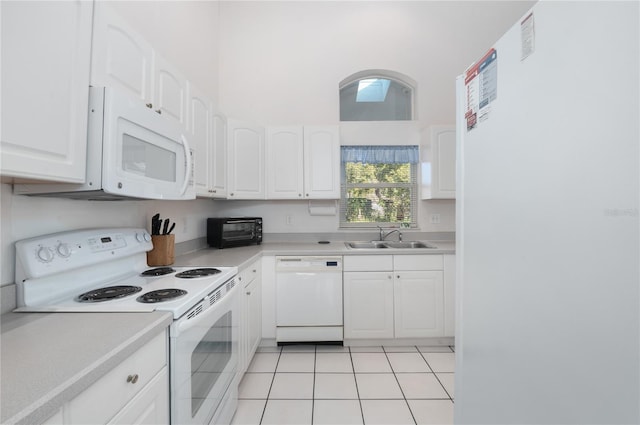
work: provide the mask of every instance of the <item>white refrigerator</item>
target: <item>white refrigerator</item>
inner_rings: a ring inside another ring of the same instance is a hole
[[[640,323],[639,174],[640,164],[639,97],[640,11],[638,2],[540,1],[457,80],[457,239],[455,422],[461,424],[587,424],[640,423]]]

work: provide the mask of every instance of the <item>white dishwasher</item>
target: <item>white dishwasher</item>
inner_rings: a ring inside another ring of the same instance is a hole
[[[276,256],[276,323],[277,327],[276,338],[277,342],[343,342],[343,299],[342,256]]]

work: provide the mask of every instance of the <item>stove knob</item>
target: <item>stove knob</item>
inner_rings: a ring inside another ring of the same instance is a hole
[[[69,244],[63,243],[62,242],[57,246],[56,250],[60,257],[65,258],[67,258],[71,255],[71,251],[68,245]]]
[[[54,258],[53,253],[50,248],[44,247],[40,247],[37,251],[37,256],[40,261],[47,263],[51,262]]]
[[[136,240],[141,243],[151,241],[151,238],[149,234],[145,232],[141,233],[136,233]]]

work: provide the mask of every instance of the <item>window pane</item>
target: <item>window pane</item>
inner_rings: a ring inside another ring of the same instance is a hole
[[[392,223],[411,222],[411,192],[410,188],[359,188],[355,187],[347,189],[346,216],[346,221],[350,223],[367,222],[383,222]]]
[[[351,163],[345,163],[346,180],[347,184],[360,183],[411,183],[411,169],[410,164],[373,164]]]
[[[340,89],[340,121],[385,121],[412,120],[412,88],[394,80],[379,78],[365,78],[353,82]]]

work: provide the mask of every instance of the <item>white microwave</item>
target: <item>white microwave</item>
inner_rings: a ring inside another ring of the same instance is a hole
[[[87,160],[86,181],[82,184],[14,184],[14,194],[64,197],[78,199],[111,200],[131,198],[146,199],[179,200],[195,199],[193,154],[180,127],[144,105],[140,100],[131,98],[111,88],[99,87],[90,87],[89,106]]]

